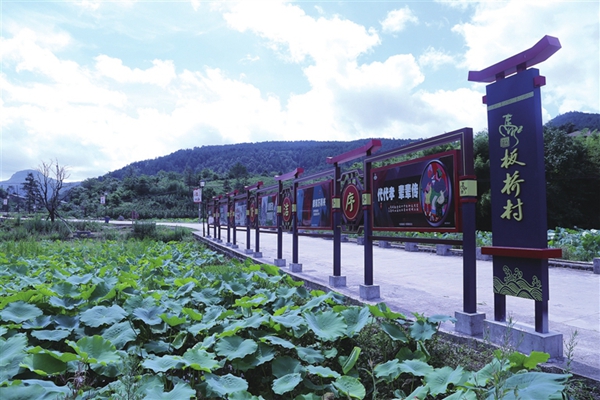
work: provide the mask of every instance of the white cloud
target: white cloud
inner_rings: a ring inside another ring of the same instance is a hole
[[[506,2],[492,2],[478,3],[471,22],[457,25],[453,29],[464,37],[467,49],[462,65],[472,70],[481,70],[531,47],[545,35],[558,37],[563,47],[545,62],[535,67],[540,69],[540,73],[547,77],[547,86],[542,89],[544,105],[552,107],[560,113],[572,111],[600,112],[599,80],[600,74],[598,15],[600,11],[599,2],[582,2],[513,0]]]
[[[96,68],[99,74],[103,76],[109,77],[121,83],[146,83],[165,87],[176,77],[174,63],[170,60],[165,61],[159,60],[152,60],[153,67],[143,70],[136,68],[132,69],[124,66],[120,59],[112,58],[105,55],[100,55],[95,58],[96,62]]]
[[[391,33],[396,33],[401,31],[405,29],[409,23],[415,24],[418,23],[418,19],[410,9],[407,5],[404,8],[393,10],[388,13],[384,21],[381,22],[382,28],[384,32]]]
[[[424,53],[420,55],[418,60],[420,66],[425,67],[430,67],[436,70],[442,66],[446,64],[456,64],[454,57],[442,51],[436,49],[432,47],[428,47]]]

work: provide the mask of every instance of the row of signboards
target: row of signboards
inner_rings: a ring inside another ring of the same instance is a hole
[[[371,191],[373,230],[422,231],[459,231],[457,191],[458,186],[457,167],[458,151],[451,151],[432,156],[376,168],[371,171]],[[327,180],[297,188],[296,201],[289,195],[283,198],[281,210],[283,222],[290,223],[294,215],[294,203],[297,229],[332,230],[332,217],[334,201],[332,201],[333,181]],[[224,203],[219,204],[220,223],[226,226],[228,214],[231,222],[238,226],[245,226],[247,215],[251,225],[263,228],[273,228],[277,226],[278,197],[276,191],[245,199],[237,199],[230,204]],[[352,182],[342,188],[339,205],[345,224],[362,219],[364,205],[369,202],[369,196],[363,196],[362,190]],[[227,207],[231,207],[230,214]]]

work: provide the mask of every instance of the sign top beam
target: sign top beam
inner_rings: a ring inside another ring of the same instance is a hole
[[[523,71],[527,68],[542,62],[546,60],[561,48],[561,45],[558,38],[546,35],[532,47],[524,51],[480,71],[469,71],[468,80],[475,82],[493,82],[518,72]]]
[[[292,171],[282,175],[277,176],[273,177],[278,181],[283,181],[298,177],[298,176],[304,172],[304,168],[299,167]]]
[[[327,157],[326,161],[329,164],[337,164],[353,160],[361,157],[366,156],[369,151],[374,152],[381,148],[381,140],[377,139],[371,139],[367,144],[361,147],[342,154],[337,156],[331,157]]]

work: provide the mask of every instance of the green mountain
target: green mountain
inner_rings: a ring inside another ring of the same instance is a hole
[[[126,176],[137,175],[155,175],[160,171],[183,173],[187,170],[196,173],[206,170],[222,175],[230,171],[231,167],[237,163],[244,165],[250,175],[273,175],[285,173],[299,167],[304,168],[305,173],[314,173],[331,167],[325,162],[327,157],[338,155],[365,145],[369,139],[362,139],[351,141],[271,141],[267,142],[204,146],[180,150],[168,155],[151,160],[135,162],[123,168],[107,174],[112,177],[122,179]],[[415,140],[403,139],[382,139],[382,151],[390,150],[407,144]]]
[[[596,113],[588,113],[572,111],[559,115],[548,122],[547,125],[562,129],[569,133],[582,130],[586,128],[591,131],[600,130],[600,114]]]

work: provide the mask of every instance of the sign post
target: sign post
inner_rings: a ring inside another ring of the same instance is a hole
[[[548,279],[548,257],[561,257],[561,249],[547,249],[547,226],[546,193],[541,97],[540,87],[545,85],[545,78],[539,74],[539,70],[530,67],[547,59],[562,47],[557,38],[546,36],[530,49],[481,71],[470,71],[469,81],[494,82],[487,86],[484,101],[487,105],[488,119],[492,210],[493,246],[482,248],[482,253],[493,255],[494,320],[500,324],[488,323],[491,336],[504,335],[506,331],[506,295],[530,299],[535,302],[535,334],[531,335],[531,340],[522,340],[523,346],[530,346],[534,348],[517,348],[521,351],[539,350],[550,353],[552,357],[562,356],[562,335],[549,335],[548,318],[549,284]]]

